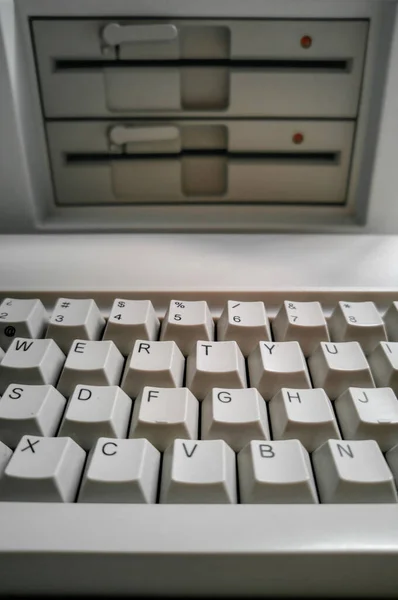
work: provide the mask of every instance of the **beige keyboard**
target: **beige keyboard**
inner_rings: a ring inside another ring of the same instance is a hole
[[[0,500],[14,502],[151,503],[236,504],[397,503],[398,450],[398,300],[381,315],[374,302],[339,301],[327,320],[320,303],[285,300],[272,320],[263,302],[228,301],[218,319],[214,319],[206,301],[171,300],[167,312],[160,319],[150,300],[115,299],[106,319],[93,299],[59,298],[50,314],[39,299],[4,298],[0,306]]]

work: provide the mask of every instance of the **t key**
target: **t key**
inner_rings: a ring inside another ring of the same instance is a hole
[[[198,400],[202,400],[209,392],[214,387],[243,388],[247,388],[245,365],[244,358],[236,342],[232,341],[228,342],[214,342],[198,341],[192,354],[190,354],[187,360],[187,370],[186,379],[187,385]]]

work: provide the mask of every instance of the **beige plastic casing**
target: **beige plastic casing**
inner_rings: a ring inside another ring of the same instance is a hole
[[[395,171],[393,158],[395,143],[394,92],[396,88],[395,49],[395,2],[385,0],[351,0],[347,2],[307,1],[258,3],[252,0],[244,4],[222,2],[180,3],[176,0],[164,4],[154,0],[143,7],[137,2],[129,3],[127,10],[123,2],[108,5],[106,1],[87,4],[78,2],[62,3],[40,0],[20,1],[1,0],[1,20],[0,61],[5,65],[4,78],[8,85],[2,88],[2,126],[7,134],[1,137],[1,150],[6,159],[2,165],[1,177],[5,198],[0,228],[4,231],[185,231],[325,231],[364,232],[397,231],[396,213],[398,209],[393,197]],[[351,174],[346,204],[317,206],[266,205],[238,204],[226,207],[221,203],[208,205],[180,203],[172,206],[151,206],[118,204],[111,206],[60,206],[56,204],[47,154],[31,38],[29,19],[43,17],[108,18],[117,15],[138,18],[297,19],[370,19],[370,25],[359,121],[356,131],[355,154],[351,164]]]

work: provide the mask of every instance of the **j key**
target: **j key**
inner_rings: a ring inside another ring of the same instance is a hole
[[[56,385],[60,373],[65,360],[65,356],[54,341],[49,339],[44,339],[34,340],[30,339],[16,338],[8,349],[0,365],[0,393],[4,393],[5,389],[12,383],[17,382],[24,384],[44,385],[47,384]]]
[[[126,362],[121,385],[122,389],[132,398],[136,398],[145,386],[174,387],[182,387],[185,367],[185,360],[175,341],[155,342],[137,340],[132,351]]]
[[[306,362],[298,342],[260,342],[250,355],[248,359],[248,366],[250,382],[251,386],[257,388],[265,400],[270,400],[282,387],[305,388],[311,388],[311,383],[308,372]]]
[[[324,390],[320,388],[305,390],[282,388],[268,404],[274,440],[282,440],[295,439],[300,441],[310,453],[329,439],[340,439],[340,435],[331,403]]]
[[[368,354],[372,351],[379,341],[383,341],[387,339],[383,321],[378,311],[373,302],[345,302],[343,301],[338,303],[331,316],[329,322],[329,329],[332,340],[337,342],[352,341],[358,341],[366,354]]]
[[[344,438],[355,440],[373,439],[378,443],[382,451],[386,452],[398,443],[398,401],[391,388],[372,388],[368,389],[351,387],[347,390],[336,400],[334,404]]]
[[[392,474],[377,443],[373,440],[359,441],[343,441],[329,440],[312,454],[312,460],[321,502],[327,503],[397,503],[397,495]]]
[[[78,385],[69,401],[58,435],[62,437],[70,437],[85,450],[90,450],[95,444],[99,437],[120,438],[126,437],[132,406],[132,401],[118,386],[88,386]]]
[[[69,352],[57,386],[60,392],[68,399],[78,384],[115,386],[119,384],[124,363],[123,357],[112,341],[93,341],[75,340]]]
[[[99,340],[105,325],[105,320],[102,316],[94,300],[90,299],[77,299],[59,298],[56,304],[49,322],[46,337],[54,339],[66,355],[69,351],[75,339],[85,340]]]
[[[319,302],[299,302],[285,301],[276,316],[272,324],[272,329],[275,341],[298,341],[305,357],[310,356],[321,341],[329,341],[329,335],[326,320]]]
[[[272,339],[271,336],[269,320],[263,302],[241,302],[232,300],[228,301],[217,323],[217,335],[219,341],[236,341],[240,349],[244,356],[248,356],[259,341],[268,341]]]
[[[23,436],[6,467],[0,480],[0,500],[6,501],[45,502],[71,502],[75,500],[84,465],[86,454],[71,438],[52,438],[29,436]]]
[[[374,383],[370,368],[365,356],[361,347],[357,342],[327,343],[322,342],[315,352],[310,358],[308,363],[314,386],[323,388],[330,399],[334,400],[348,388],[353,386],[362,387],[374,387]]]
[[[205,503],[237,503],[236,463],[235,453],[223,440],[199,441],[190,441],[177,439],[164,453],[161,483],[160,502],[181,504],[188,503],[198,504]]]
[[[159,450],[164,451],[176,438],[183,439],[198,439],[198,425],[199,403],[188,388],[163,388],[145,387],[135,402],[129,435],[130,438],[145,438]]]
[[[238,464],[240,498],[242,503],[269,503],[273,504],[280,503],[286,504],[297,503],[317,503],[318,499],[309,456],[306,450],[298,440],[265,442],[256,440],[250,442],[244,449],[239,452],[237,460]]]
[[[270,435],[265,401],[255,388],[244,389],[231,389],[213,388],[202,402],[202,408],[201,435],[202,439],[222,439],[235,451],[240,451],[251,439],[270,439]]]
[[[41,301],[37,299],[20,299],[6,298],[0,305],[0,346],[6,351],[16,337],[29,338],[39,338],[43,337],[48,321],[48,315]]]
[[[146,340],[157,340],[160,324],[152,303],[148,300],[128,300],[117,298],[114,302],[108,319],[103,337],[103,340],[112,340],[124,356],[128,356],[132,350],[137,339]]]
[[[214,341],[214,323],[206,301],[200,301],[188,302],[184,301],[172,300],[170,303],[169,308],[163,321],[161,329],[160,340],[165,341],[174,340],[177,344],[183,354],[187,356],[191,351],[198,340]]]
[[[398,394],[398,342],[380,342],[369,357],[369,362],[377,387],[391,387],[396,394]]]
[[[156,502],[160,460],[160,453],[146,439],[116,439],[103,437],[98,440],[92,453],[90,454],[80,490],[78,501],[93,503],[152,503]]]
[[[1,478],[8,463],[12,455],[12,452],[10,448],[5,445],[1,440],[0,442],[0,486],[1,484]]]
[[[58,429],[66,403],[65,398],[51,385],[29,385],[13,384],[8,386],[0,401],[0,438],[11,448],[15,448],[23,435],[46,436],[50,437],[55,435]]]
[[[394,342],[398,342],[398,301],[392,303],[387,311],[384,316],[385,329],[387,333],[388,339]]]
[[[186,384],[198,400],[202,400],[209,392],[214,387],[243,388],[247,387],[245,363],[244,358],[236,342],[216,342],[198,341],[193,352],[189,356],[187,360],[187,365]]]

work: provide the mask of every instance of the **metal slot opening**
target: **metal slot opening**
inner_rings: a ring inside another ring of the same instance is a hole
[[[156,160],[158,161],[191,157],[223,157],[228,159],[261,160],[267,161],[288,162],[331,164],[338,164],[340,157],[340,152],[257,152],[253,153],[241,152],[229,152],[225,150],[186,150],[175,154],[166,153],[142,154],[130,154],[122,153],[118,154],[110,153],[65,153],[64,157],[67,164],[119,161]]]
[[[163,67],[181,67],[200,68],[207,67],[260,69],[265,70],[295,70],[314,71],[321,70],[346,72],[350,70],[351,60],[347,59],[311,59],[307,60],[293,59],[234,60],[225,59],[213,60],[208,59],[204,60],[185,59],[177,60],[82,60],[54,59],[54,71],[77,70],[95,70],[105,68],[114,68],[145,67],[149,69],[152,67],[156,68]]]

